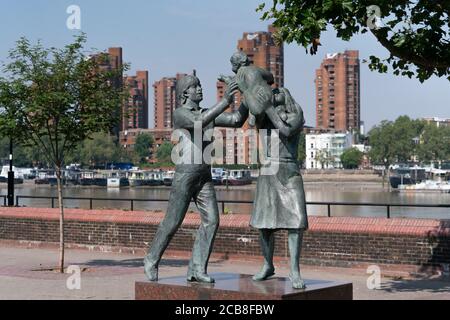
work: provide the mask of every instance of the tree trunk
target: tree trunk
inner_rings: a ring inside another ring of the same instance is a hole
[[[56,172],[57,178],[58,200],[60,212],[59,226],[60,234],[60,250],[59,265],[59,269],[61,273],[64,273],[64,251],[65,247],[64,242],[64,211],[62,193],[61,172],[61,167],[57,167]]]
[[[390,170],[388,166],[387,171],[387,177],[388,189],[389,193],[391,191],[390,176]]]

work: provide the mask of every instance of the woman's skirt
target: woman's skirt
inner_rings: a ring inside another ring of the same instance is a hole
[[[273,166],[278,164],[278,172],[268,175],[261,175],[261,170],[257,182],[256,193],[250,225],[255,228],[262,229],[308,229],[308,223],[304,190],[302,178],[299,171],[298,163],[293,160],[270,160],[269,165]]]

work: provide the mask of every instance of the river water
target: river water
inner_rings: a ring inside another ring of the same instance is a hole
[[[400,193],[383,190],[379,184],[362,183],[358,185],[351,183],[312,183],[305,182],[306,201],[329,202],[387,203],[414,204],[450,204],[450,194],[436,193]],[[64,195],[68,197],[87,197],[106,198],[112,200],[93,200],[93,208],[99,208],[130,209],[130,202],[113,200],[121,198],[150,199],[168,199],[171,187],[133,187],[116,188],[77,186],[65,187]],[[450,219],[450,208],[416,208],[403,207],[399,208],[391,208],[391,217],[406,217],[429,218]],[[349,206],[331,206],[331,216],[359,216],[386,217],[386,207]],[[232,187],[227,190],[221,186],[216,188],[218,200],[253,200],[255,192],[254,186]],[[32,196],[57,196],[56,187],[42,185],[25,184],[16,186],[15,195]],[[165,211],[167,207],[167,202],[134,202],[134,210],[160,210]],[[25,199],[20,199],[19,206],[50,207],[50,199]],[[241,213],[250,214],[252,204],[225,204],[226,209],[232,213]],[[308,205],[308,215],[327,215],[327,206]],[[89,201],[81,200],[66,200],[64,206],[74,208],[89,208]],[[0,191],[3,196],[7,194],[6,184],[0,184]],[[195,204],[191,204],[191,209],[195,211]],[[219,209],[221,212],[221,206],[219,202]]]

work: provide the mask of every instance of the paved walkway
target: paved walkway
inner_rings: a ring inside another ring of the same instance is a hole
[[[70,275],[51,271],[51,267],[56,264],[58,257],[58,249],[28,248],[17,246],[0,246],[0,299],[134,299],[134,281],[146,280],[143,274],[142,254],[136,255],[98,252],[72,249],[66,251],[66,265],[79,265],[83,271],[81,275],[81,290],[69,290],[66,284]],[[450,300],[450,277],[445,277],[432,279],[381,277],[381,289],[371,290],[367,288],[367,279],[369,275],[363,269],[333,268],[303,266],[302,273],[304,278],[346,281],[353,282],[355,299],[445,299]],[[260,263],[253,261],[220,260],[216,258],[211,258],[208,272],[231,272],[247,274],[254,274],[258,269]],[[186,274],[189,256],[171,257],[163,259],[160,269],[160,277],[172,276]],[[277,267],[277,276],[287,276],[289,271],[285,264]]]

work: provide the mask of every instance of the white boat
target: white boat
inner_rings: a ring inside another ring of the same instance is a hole
[[[245,185],[250,184],[252,183],[251,176],[251,171],[249,170],[228,170],[230,171],[225,171],[225,172],[222,179],[222,184],[225,185]]]
[[[120,182],[120,178],[108,178],[107,181],[107,187],[110,188],[119,188],[121,183]]]
[[[398,190],[402,192],[435,192],[450,193],[450,183],[447,181],[443,181],[427,180],[416,184],[410,185],[399,185]]]
[[[161,171],[144,171],[145,185],[152,186],[158,186],[163,185],[163,172]]]
[[[128,178],[129,182],[129,184],[131,187],[140,186],[144,184],[144,172],[142,171],[130,171],[130,174]]]
[[[226,171],[222,168],[212,168],[211,171],[212,176],[212,180],[215,186],[216,185],[220,185],[222,184],[222,180],[225,175]]]
[[[27,174],[31,174],[32,168],[18,168],[14,166],[13,165],[14,178],[19,179],[24,179],[24,176]],[[8,174],[10,166],[9,165],[5,165],[4,167],[3,165],[0,175],[1,177],[8,178]]]
[[[168,172],[164,172],[162,176],[164,185],[169,186],[173,185],[172,184],[173,179],[175,172],[176,171],[166,171]]]

